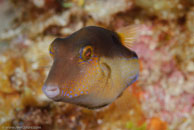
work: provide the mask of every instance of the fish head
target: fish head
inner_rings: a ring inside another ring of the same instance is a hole
[[[137,78],[139,70],[138,58],[135,52],[130,50],[121,44],[119,37],[116,33],[113,32],[100,27],[90,26],[80,29],[80,30],[65,38],[58,38],[53,41],[50,46],[50,53],[53,58],[53,64],[43,87],[43,92],[51,99],[57,101],[61,101],[70,103],[75,104],[89,108],[98,108],[109,104],[115,100],[125,89],[127,87],[134,82]]]

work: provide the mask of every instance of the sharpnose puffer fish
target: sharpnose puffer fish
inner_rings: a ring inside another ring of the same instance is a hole
[[[60,101],[78,105],[89,108],[89,109],[100,108],[107,105],[111,103],[119,97],[125,89],[137,80],[139,72],[139,67],[138,58],[137,54],[133,51],[128,48],[134,40],[137,35],[138,25],[126,27],[115,32],[100,27],[92,26],[84,27],[71,35],[65,38],[57,38],[51,43],[50,48],[50,54],[53,58],[54,61],[43,87],[43,91],[47,97],[56,101]]]

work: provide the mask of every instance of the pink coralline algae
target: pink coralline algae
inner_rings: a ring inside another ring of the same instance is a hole
[[[159,34],[157,35],[154,29],[156,25],[148,26],[145,25],[141,31],[143,32],[138,39],[133,47],[137,53],[140,58],[142,66],[142,70],[140,73],[140,79],[138,83],[142,88],[145,93],[142,99],[142,108],[148,119],[155,116],[159,116],[163,120],[167,122],[172,126],[185,120],[188,116],[192,116],[194,101],[194,95],[192,91],[194,89],[194,85],[192,84],[192,80],[193,76],[186,74],[180,69],[178,65],[179,65],[175,59],[176,53],[170,46],[164,45],[160,45]],[[189,93],[187,89],[191,90]],[[171,44],[171,42],[168,43]]]

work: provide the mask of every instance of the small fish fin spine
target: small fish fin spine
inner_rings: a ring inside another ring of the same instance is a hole
[[[132,48],[134,41],[136,40],[140,33],[140,25],[128,25],[130,26],[122,27],[121,28],[117,30],[117,33],[119,36],[122,44],[128,48]]]

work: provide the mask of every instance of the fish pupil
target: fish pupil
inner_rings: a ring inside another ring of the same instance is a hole
[[[89,58],[90,58],[91,54],[91,50],[89,49],[88,49],[85,54],[86,57]]]

